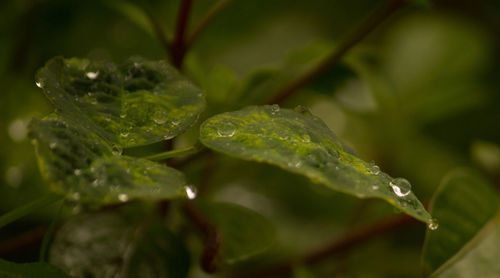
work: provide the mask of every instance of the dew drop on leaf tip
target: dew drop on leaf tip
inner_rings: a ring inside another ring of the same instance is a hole
[[[195,199],[197,194],[196,193],[195,189],[191,186],[190,185],[186,185],[184,188],[187,198],[191,200]]]
[[[435,218],[431,218],[428,224],[428,228],[431,230],[434,230],[438,229],[439,224],[437,219]]]
[[[411,185],[406,179],[402,178],[394,178],[389,184],[391,187],[394,193],[399,197],[404,197],[410,194],[411,190]]]

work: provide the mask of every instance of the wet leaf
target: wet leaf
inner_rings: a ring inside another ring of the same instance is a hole
[[[328,128],[320,119],[312,115],[304,108],[299,107],[298,111],[287,109],[280,109],[277,105],[271,106],[253,106],[237,111],[217,115],[204,122],[201,127],[200,139],[203,144],[212,149],[239,158],[272,164],[292,172],[306,176],[315,182],[324,184],[332,189],[357,196],[361,198],[372,197],[384,199],[400,210],[424,222],[430,222],[431,218],[417,198],[409,189],[409,183],[403,179],[395,179],[384,173],[374,164],[365,162],[347,150],[342,143]]]
[[[493,271],[500,255],[500,223],[498,215],[499,200],[491,184],[478,174],[470,170],[462,169],[454,171],[445,177],[444,181],[437,190],[431,204],[431,213],[439,220],[439,229],[427,232],[422,259],[424,270],[427,274],[434,272],[433,276],[454,277],[494,277],[486,275],[489,271]],[[485,269],[477,272],[480,268]]]
[[[222,242],[222,253],[223,259],[226,263],[230,264],[247,259],[252,256],[256,255],[263,252],[271,246],[275,239],[275,230],[271,223],[261,215],[247,208],[234,204],[218,202],[200,202],[200,207],[208,217],[215,225],[221,234]]]
[[[95,204],[107,204],[127,201],[133,199],[162,199],[185,196],[184,188],[185,182],[183,174],[176,170],[167,166],[147,160],[120,155],[120,149],[116,146],[112,146],[98,136],[81,127],[70,126],[57,116],[52,115],[44,120],[33,120],[30,126],[30,135],[34,140],[40,167],[43,176],[50,184],[52,189],[56,192],[65,194],[76,201]]]
[[[144,145],[172,138],[182,133],[195,122],[205,105],[202,92],[167,63],[162,61],[153,62],[144,60],[140,58],[131,58],[119,67],[111,63],[90,61],[86,59],[64,59],[59,56],[49,61],[37,74],[37,84],[42,88],[49,99],[56,107],[61,115],[73,124],[84,126],[92,132],[123,147],[128,147]]]
[[[23,263],[21,264],[10,262],[0,259],[0,276],[6,278],[70,278],[70,276],[66,274],[62,271],[54,266],[50,265],[51,264],[37,262],[35,263]]]
[[[189,253],[179,239],[174,236],[170,231],[159,222],[141,222],[141,217],[135,213],[122,211],[118,212],[104,212],[78,216],[63,225],[55,238],[50,253],[51,262],[66,270],[75,278],[84,277],[130,277],[165,277],[180,278],[187,277],[190,261]]]

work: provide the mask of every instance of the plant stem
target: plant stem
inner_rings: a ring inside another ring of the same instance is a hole
[[[355,247],[395,229],[400,228],[417,223],[417,221],[405,215],[399,215],[387,218],[375,223],[357,229],[351,230],[341,237],[329,243],[323,245],[317,249],[305,254],[300,257],[282,263],[267,267],[247,275],[242,276],[246,278],[276,276],[286,274],[292,271],[294,265],[298,263],[307,264],[314,264],[334,255],[339,255],[350,250]]]
[[[61,203],[56,214],[56,215],[49,226],[43,238],[40,250],[39,257],[39,261],[41,262],[45,262],[46,260],[49,245],[52,240],[54,232],[56,228],[56,224],[59,217],[61,213],[63,207],[63,203]]]
[[[164,152],[151,155],[143,157],[142,158],[150,160],[162,160],[170,158],[179,156],[186,155],[194,154],[200,151],[203,147],[200,145],[193,145],[195,146],[191,146],[174,150]]]
[[[207,218],[199,208],[195,206],[193,202],[187,201],[183,206],[183,210],[191,220],[206,237],[205,246],[202,254],[201,261],[201,265],[204,270],[208,273],[213,273],[217,270],[216,261],[216,257],[220,247],[222,239],[220,233],[213,223]]]
[[[171,50],[171,56],[173,65],[177,68],[181,70],[184,57],[186,52],[185,41],[185,35],[192,5],[192,0],[182,0],[179,8],[176,26],[176,30],[174,39]]]
[[[286,85],[270,98],[265,104],[279,104],[281,103],[310,82],[314,80],[327,71],[336,63],[353,47],[365,38],[392,14],[404,5],[408,0],[390,0],[386,5],[376,12],[365,21],[349,36],[327,57],[317,65],[303,75]]]
[[[188,35],[186,39],[185,44],[186,49],[188,49],[198,37],[199,35],[218,14],[232,2],[232,0],[221,0],[214,4],[210,9],[193,29],[193,31],[189,34]]]
[[[15,209],[1,216],[0,217],[0,228],[28,214],[37,210],[63,198],[61,195],[54,194],[52,193],[48,193],[40,198],[22,206]]]

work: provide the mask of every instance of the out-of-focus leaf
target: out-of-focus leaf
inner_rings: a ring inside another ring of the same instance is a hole
[[[471,154],[474,160],[483,168],[493,175],[500,175],[500,146],[496,144],[489,142],[481,141],[477,141],[472,144],[471,149]]]
[[[121,212],[104,212],[88,215],[82,215],[71,220],[61,227],[55,238],[50,253],[50,261],[66,270],[75,278],[84,277],[165,277],[182,278],[187,276],[190,263],[190,258],[188,252],[180,240],[173,235],[168,229],[158,222],[149,223],[145,221],[141,223],[141,218],[134,214]]]
[[[226,263],[230,264],[247,259],[264,251],[272,245],[275,239],[275,230],[271,223],[261,215],[251,210],[238,205],[228,203],[216,202],[201,202],[200,207],[221,233],[222,241],[222,253],[223,259]]]
[[[175,169],[148,160],[122,156],[116,146],[111,146],[99,137],[82,127],[75,127],[67,124],[57,116],[53,115],[45,120],[33,120],[30,127],[31,131],[31,136],[34,140],[41,170],[43,177],[50,183],[53,190],[59,193],[64,193],[77,201],[102,204],[122,202],[132,199],[141,198],[154,200],[181,196],[185,196],[184,187],[185,183],[184,175]]]
[[[119,1],[102,1],[108,6],[124,16],[139,27],[150,35],[154,37],[154,32],[150,21],[145,11],[138,6],[131,2],[118,0]]]
[[[111,63],[97,62],[77,58],[67,59],[56,57],[48,62],[37,74],[37,84],[42,87],[46,95],[64,117],[74,125],[81,125],[109,141],[124,147],[144,145],[172,138],[182,133],[195,122],[205,105],[202,92],[167,63],[162,61],[152,62],[137,58],[131,58],[119,67]]]
[[[428,274],[434,272],[433,276],[456,277],[494,277],[479,275],[480,272],[468,276],[482,267],[487,271],[492,271],[498,263],[498,258],[500,254],[500,222],[494,216],[498,214],[499,200],[491,185],[484,178],[470,170],[462,169],[453,172],[446,176],[443,182],[437,190],[431,204],[431,212],[439,221],[439,227],[436,231],[428,230],[426,237],[422,260],[424,271]],[[464,273],[457,276],[449,276],[443,273],[454,273],[463,268]],[[495,246],[488,246],[487,241],[497,242]],[[477,266],[471,265],[473,261],[478,262]],[[467,257],[468,262],[460,262]],[[495,264],[491,263],[496,260]]]
[[[271,106],[253,106],[237,111],[217,115],[209,119],[202,124],[200,134],[200,139],[203,144],[212,149],[239,158],[272,164],[295,173],[307,176],[315,182],[321,183],[332,189],[357,196],[361,198],[372,197],[383,199],[402,211],[424,222],[430,222],[431,218],[417,198],[410,189],[410,185],[405,179],[394,179],[385,173],[381,172],[376,165],[365,162],[351,153],[345,151],[343,144],[321,120],[307,112],[299,112],[287,109],[280,109],[277,105]]]
[[[51,264],[36,262],[38,263],[25,263],[21,264],[10,262],[0,259],[0,276],[4,278],[70,278],[70,276],[66,274],[62,271],[54,266],[50,265]]]

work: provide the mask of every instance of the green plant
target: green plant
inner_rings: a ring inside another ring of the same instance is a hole
[[[405,178],[392,178],[374,162],[365,162],[355,151],[332,132],[326,123],[303,105],[285,109],[287,101],[302,92],[313,91],[328,95],[341,83],[354,76],[361,76],[370,83],[381,106],[388,111],[371,131],[381,128],[398,114],[403,122],[386,140],[410,144],[415,133],[406,126],[413,121],[423,124],[458,107],[422,105],[426,110],[422,117],[397,113],[398,104],[389,96],[371,62],[343,56],[395,12],[408,5],[427,6],[427,1],[392,0],[385,4],[334,48],[327,44],[318,44],[292,55],[282,69],[257,71],[241,83],[225,68],[204,69],[195,59],[186,60],[186,55],[204,29],[232,1],[220,0],[199,20],[199,24],[187,33],[188,21],[193,4],[191,0],[181,0],[173,38],[168,37],[152,9],[125,2],[111,2],[110,6],[159,39],[171,63],[132,57],[119,64],[104,60],[54,57],[36,73],[36,84],[56,109],[43,119],[35,118],[29,123],[29,135],[33,142],[42,176],[51,189],[41,197],[0,216],[0,227],[56,202],[61,203],[50,225],[44,229],[38,263],[18,264],[0,260],[0,274],[9,277],[185,277],[203,272],[226,277],[312,277],[328,277],[342,269],[343,260],[337,260],[333,270],[320,262],[337,254],[343,254],[373,238],[399,228],[416,227],[417,219],[428,226],[421,258],[422,275],[434,277],[497,277],[500,273],[496,261],[500,255],[500,226],[498,194],[489,180],[476,170],[461,167],[448,173],[432,196],[428,213]],[[229,186],[214,194],[215,183],[228,184],[239,180],[250,188],[257,183],[275,197],[292,188],[286,208],[291,213],[312,221],[316,215],[323,218],[314,228],[324,226],[333,215],[348,229],[332,243],[323,244],[317,249],[286,256],[287,249],[271,248],[279,244],[277,226],[286,231],[294,225],[285,221],[276,224],[281,212],[272,198],[256,198],[243,207],[245,200],[230,202],[241,194],[251,198],[255,193],[231,191]],[[365,198],[382,199],[401,214],[385,216],[387,207],[381,204],[360,226],[356,224],[372,203]],[[267,216],[257,212],[266,210],[260,206],[270,206]],[[498,170],[494,156],[490,172]],[[227,188],[229,197],[221,198]],[[352,276],[364,276],[353,271]]]

